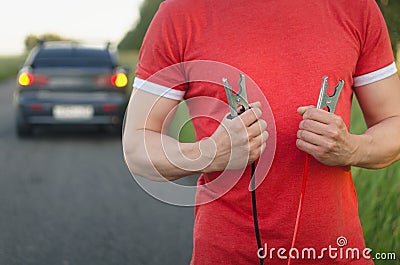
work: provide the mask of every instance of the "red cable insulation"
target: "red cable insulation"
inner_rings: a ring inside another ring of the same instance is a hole
[[[299,225],[301,217],[302,210],[304,197],[306,188],[306,185],[309,167],[309,155],[310,154],[306,153],[304,168],[302,184],[301,193],[298,208],[295,225],[292,241],[291,245],[291,249],[293,249],[294,248],[297,237]],[[291,265],[291,256],[289,255],[288,261],[287,265]]]

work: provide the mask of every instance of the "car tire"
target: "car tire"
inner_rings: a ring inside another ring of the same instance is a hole
[[[18,137],[22,138],[26,138],[32,135],[32,131],[33,131],[31,126],[27,124],[17,124],[17,133]]]
[[[16,124],[16,128],[17,136],[21,138],[26,138],[32,135],[33,131],[33,130],[32,126],[25,121],[24,120],[20,113],[18,113],[17,118]]]
[[[122,136],[122,126],[119,124],[115,124],[113,125],[102,125],[98,126],[98,131],[101,133],[118,136]]]

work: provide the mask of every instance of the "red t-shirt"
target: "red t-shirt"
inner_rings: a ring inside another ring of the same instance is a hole
[[[302,182],[305,154],[296,147],[296,135],[301,118],[296,112],[297,107],[316,104],[323,75],[328,77],[331,88],[342,78],[345,83],[336,111],[349,127],[352,88],[381,80],[395,73],[396,69],[385,22],[374,0],[327,0],[313,1],[305,0],[255,1],[232,0],[166,0],[161,6],[150,26],[141,49],[134,87],[162,96],[177,100],[209,97],[227,101],[220,77],[227,75],[232,85],[236,84],[240,73],[245,73],[248,78],[248,97],[250,102],[258,101],[262,95],[269,104],[263,104],[263,117],[269,123],[268,132],[274,137],[276,128],[276,151],[272,165],[265,178],[257,189],[257,207],[262,244],[267,243],[269,249],[276,248],[265,264],[286,264],[287,260],[278,257],[277,249],[281,248],[290,249]],[[321,254],[323,249],[331,246],[340,249],[336,239],[341,236],[347,239],[346,248],[358,248],[362,259],[344,259],[329,257],[327,251],[322,259],[294,260],[292,264],[374,264],[363,259],[361,254],[365,246],[358,214],[357,199],[351,175],[350,168],[326,166],[310,158],[307,186],[296,246],[298,250],[313,248]],[[197,206],[195,211],[193,265],[212,264],[258,264],[257,249],[252,217],[251,196],[249,190],[250,172],[248,168],[234,187],[221,197],[209,203]],[[208,117],[219,119],[228,112],[228,108],[222,108],[220,104],[211,101],[206,104],[194,104],[189,113],[199,113],[194,107],[203,108],[201,115],[206,116],[193,119],[197,140],[210,136],[218,126],[218,122]],[[174,64],[198,60],[219,62],[235,68],[203,64],[181,65],[152,78],[153,74]],[[207,183],[218,177],[219,173],[201,175],[199,184]],[[197,198],[200,202],[210,191],[205,188],[198,191]],[[275,148],[275,142],[264,151],[268,152]]]

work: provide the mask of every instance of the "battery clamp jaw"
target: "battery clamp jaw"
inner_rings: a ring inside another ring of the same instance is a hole
[[[250,109],[247,98],[246,85],[245,76],[242,74],[240,74],[240,79],[238,83],[239,87],[238,93],[234,93],[232,88],[229,84],[227,78],[222,78],[222,83],[223,83],[227,98],[230,109],[230,113],[227,118],[232,119],[238,116],[248,109]]]
[[[329,96],[327,93],[328,87],[328,77],[324,75],[323,80],[321,86],[320,93],[317,105],[317,109],[323,109],[327,106],[328,112],[333,113],[335,112],[337,103],[341,92],[344,85],[344,81],[343,80],[339,80],[338,84],[334,87],[334,91],[332,95]]]
[[[222,81],[226,94],[230,110],[230,114],[226,117],[231,120],[250,108],[247,99],[245,76],[240,73],[239,87],[239,91],[236,93],[233,92],[232,88],[229,84],[227,78],[223,78]],[[339,80],[338,84],[334,87],[334,91],[332,95],[327,95],[328,85],[328,77],[324,75],[322,82],[317,105],[317,109],[322,109],[327,108],[327,112],[333,113],[335,112],[339,97],[344,86],[344,80]],[[309,163],[309,154],[306,153],[301,191],[295,224],[291,246],[291,250],[294,248],[298,232],[299,224],[301,217],[304,196],[305,194],[308,171]],[[251,184],[252,188],[251,192],[252,198],[252,206],[254,226],[258,250],[257,254],[262,249],[261,237],[259,228],[256,202],[255,179],[255,162],[253,162],[251,166]],[[260,265],[264,265],[264,258],[259,257]],[[289,257],[287,265],[291,265],[291,257]]]

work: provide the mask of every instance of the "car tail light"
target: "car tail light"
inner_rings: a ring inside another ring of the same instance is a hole
[[[41,104],[30,104],[29,107],[30,110],[33,111],[42,111],[44,110],[44,106]]]
[[[100,86],[107,86],[111,85],[111,77],[108,75],[105,75],[97,77],[96,82],[97,85]]]
[[[102,86],[110,86],[110,85],[114,86],[118,88],[122,88],[126,86],[128,83],[128,79],[125,73],[117,73],[113,75],[107,75],[99,76],[96,80],[97,85]]]
[[[117,73],[112,76],[112,84],[117,87],[119,88],[123,88],[123,87],[127,86],[128,82],[128,78],[127,78],[126,74],[122,73]]]
[[[18,83],[22,86],[28,86],[32,84],[33,80],[33,75],[28,73],[21,73],[18,78]]]
[[[114,104],[103,104],[102,106],[102,110],[105,112],[112,112],[116,110],[116,105]]]
[[[45,76],[39,75],[34,75],[30,73],[21,73],[18,78],[18,82],[21,86],[40,85],[44,85],[48,84],[49,79]]]
[[[47,85],[49,81],[48,77],[40,75],[34,75],[33,78],[33,84],[36,85]]]

